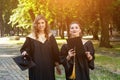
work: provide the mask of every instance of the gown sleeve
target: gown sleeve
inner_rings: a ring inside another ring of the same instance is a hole
[[[32,51],[31,46],[31,41],[29,37],[26,37],[26,39],[23,45],[20,50],[21,54],[23,51],[26,51],[28,55],[32,56],[31,55],[31,51],[32,53],[31,49]]]
[[[93,59],[89,61],[88,62],[89,67],[92,71],[94,68],[94,62],[95,56],[94,55],[95,51],[93,45],[91,41],[87,41],[89,42],[86,42],[85,51],[90,51],[91,56],[92,54]]]
[[[60,59],[61,65],[62,63],[64,67],[65,66],[67,62],[67,58],[66,60],[67,55],[66,44],[65,44],[62,46],[60,52],[61,50],[60,55]]]
[[[55,62],[59,62],[60,63],[59,55],[59,51],[57,43],[54,36],[52,34],[52,40],[51,38],[52,42],[51,44],[52,44],[53,57]]]
[[[65,69],[66,67],[66,70],[70,68],[71,66],[72,64],[73,66],[73,60],[71,59],[68,61],[66,58],[68,54],[68,51],[67,44],[63,44],[63,47],[62,45],[60,52],[61,50],[60,55],[60,59],[61,63],[64,67]]]

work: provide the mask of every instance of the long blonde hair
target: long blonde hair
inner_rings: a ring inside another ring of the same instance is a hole
[[[39,36],[39,31],[37,27],[38,26],[38,22],[41,18],[42,19],[45,21],[46,25],[45,30],[44,29],[46,39],[50,38],[49,37],[50,30],[47,19],[42,15],[38,15],[35,19],[33,23],[32,31],[34,34],[36,39],[40,38],[39,37],[38,34]]]

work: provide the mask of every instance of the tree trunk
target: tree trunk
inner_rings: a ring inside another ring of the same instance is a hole
[[[100,45],[98,46],[103,47],[109,48],[113,47],[110,45],[109,34],[109,28],[110,18],[111,16],[109,15],[111,15],[109,10],[108,9],[109,5],[110,7],[110,2],[109,2],[106,0],[100,0],[99,5],[100,3],[99,8],[100,15],[101,29],[101,36]],[[103,4],[103,2],[104,2],[104,3]]]
[[[109,34],[109,24],[107,20],[105,19],[108,19],[104,16],[105,17],[101,17],[101,33],[100,46],[101,47],[111,48],[113,46],[110,45]]]
[[[69,27],[70,23],[70,19],[69,16],[66,16],[66,20],[67,32],[67,36],[70,37],[69,31],[70,25]]]
[[[94,24],[93,33],[92,32],[93,36],[94,41],[95,40],[99,40],[98,34],[99,28],[99,20],[96,20]]]
[[[2,12],[2,5],[0,5],[0,35],[2,38],[3,34],[3,25]],[[2,4],[1,1],[0,4]]]
[[[34,21],[35,17],[35,13],[34,15],[32,8],[31,10],[30,8],[29,13],[31,17],[32,21]]]
[[[60,21],[59,26],[59,34],[60,38],[62,34],[62,26],[61,28],[62,24]]]
[[[64,39],[64,25],[62,20],[61,25],[61,39]]]

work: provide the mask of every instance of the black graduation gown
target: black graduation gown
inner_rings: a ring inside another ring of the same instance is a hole
[[[85,54],[76,55],[76,61],[75,59],[76,65],[75,64],[76,72],[76,80],[90,80],[89,73],[89,68],[92,69],[94,69],[94,49],[93,45],[91,41],[87,41],[83,46],[84,46],[85,51],[90,51],[91,55],[92,53],[93,59],[90,61],[89,62]],[[67,80],[72,80],[70,79],[69,78],[72,73],[73,65],[73,58],[70,59],[72,60],[67,61],[66,58],[68,54],[68,45],[66,44],[64,44],[61,49],[61,53],[60,56],[61,62],[63,65],[65,69],[66,79]]]
[[[33,39],[29,37],[26,37],[26,40],[20,51],[21,51],[22,54],[23,51],[27,51],[27,53],[31,56],[33,61],[35,62],[36,66],[29,69],[29,80],[55,80],[55,76],[54,71],[55,62],[59,62],[59,58],[58,53],[59,55],[59,50],[55,39],[53,35],[51,35],[49,39],[50,40],[46,40],[45,43],[41,43],[40,41]]]
[[[84,45],[85,52],[86,51],[90,51],[91,56],[92,54],[93,59],[89,61],[88,60],[88,65],[91,70],[95,69],[94,68],[94,61],[95,57],[94,53],[95,53],[94,47],[91,41],[87,41]]]

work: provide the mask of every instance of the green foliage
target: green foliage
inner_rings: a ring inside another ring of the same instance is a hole
[[[13,24],[12,25],[12,26],[21,27],[25,29],[31,27],[32,25],[32,21],[31,17],[29,13],[29,10],[32,10],[35,16],[39,15],[37,14],[43,14],[47,18],[49,23],[52,27],[52,29],[59,29],[60,35],[60,36],[64,34],[61,34],[66,30],[68,31],[69,28],[68,28],[71,21],[76,21],[80,22],[80,23],[83,27],[85,32],[87,32],[91,27],[92,29],[91,33],[93,30],[95,31],[95,33],[101,32],[100,31],[99,29],[104,30],[102,33],[105,31],[107,31],[107,35],[109,35],[107,30],[100,29],[103,28],[101,26],[103,26],[103,24],[100,26],[102,28],[98,28],[95,28],[99,26],[94,26],[95,21],[98,19],[100,20],[101,18],[100,13],[102,12],[98,12],[101,10],[103,13],[105,11],[108,15],[103,16],[105,17],[108,16],[110,14],[110,16],[106,18],[103,18],[106,20],[102,22],[108,24],[107,22],[109,17],[109,21],[113,22],[112,24],[118,28],[119,31],[119,21],[120,21],[119,17],[120,17],[118,13],[119,13],[119,10],[114,10],[115,8],[115,6],[119,7],[120,1],[120,0],[114,0],[114,2],[113,4],[112,2],[113,0],[103,0],[105,4],[100,5],[100,2],[103,3],[102,0],[68,0],[18,0],[19,3],[18,4],[16,9],[14,9],[12,15],[11,15],[9,23]],[[112,17],[114,17],[114,20],[112,20]],[[113,14],[113,10],[114,11],[114,15],[111,14]],[[102,10],[102,8],[106,8],[104,9]],[[108,9],[109,7],[109,11],[108,13]],[[94,30],[95,29],[97,29],[99,30],[95,30]],[[116,16],[117,13],[118,16]],[[100,41],[103,42],[105,41]],[[107,5],[107,9],[106,7]],[[108,27],[107,25],[106,27]],[[115,18],[114,16],[115,15]],[[105,36],[106,38],[106,35]]]
[[[11,29],[12,28],[10,24],[8,24],[11,13],[12,15],[12,11],[15,7],[16,9],[16,6],[18,2],[15,0],[0,0],[0,25],[1,29],[0,27],[1,36],[4,36],[5,32],[7,35]],[[11,6],[11,4],[12,4],[12,5]]]
[[[33,10],[33,12],[35,15],[36,16],[39,14],[44,14],[47,19],[48,17],[49,23],[53,20],[50,18],[50,13],[47,6],[48,3],[44,4],[43,4],[39,2],[36,1],[38,0],[33,1],[35,0],[18,0],[19,2],[18,7],[17,8],[13,10],[13,13],[10,18],[10,22],[8,23],[12,23],[12,26],[15,26],[16,24],[16,27],[20,27],[27,28],[31,27],[32,23],[32,20],[29,13],[29,10]]]
[[[16,28],[17,27],[20,27],[27,28],[31,26],[31,20],[30,16],[28,12],[30,9],[34,7],[34,4],[31,4],[34,2],[31,1],[30,3],[30,0],[25,0],[27,1],[23,0],[19,0],[19,3],[17,8],[12,11],[14,14],[10,16],[10,22],[8,23],[12,23],[12,27],[13,26],[17,24]]]
[[[31,20],[30,16],[28,12],[31,8],[32,9],[35,15],[35,16],[39,14],[41,14],[45,15],[49,22],[49,23],[54,22],[53,19],[57,21],[56,23],[57,25],[57,23],[62,21],[63,25],[65,25],[67,21],[78,20],[82,21],[83,23],[87,25],[90,24],[90,12],[92,15],[92,11],[91,13],[90,8],[91,8],[93,3],[91,2],[93,1],[87,1],[89,2],[76,0],[75,1],[71,0],[67,1],[68,0],[60,0],[62,1],[56,0],[38,0],[40,1],[36,0],[18,0],[19,3],[17,8],[13,10],[13,13],[10,18],[10,22],[8,23],[12,23],[12,27],[13,26],[17,24],[17,27],[20,27],[27,28],[31,26],[30,24]]]

